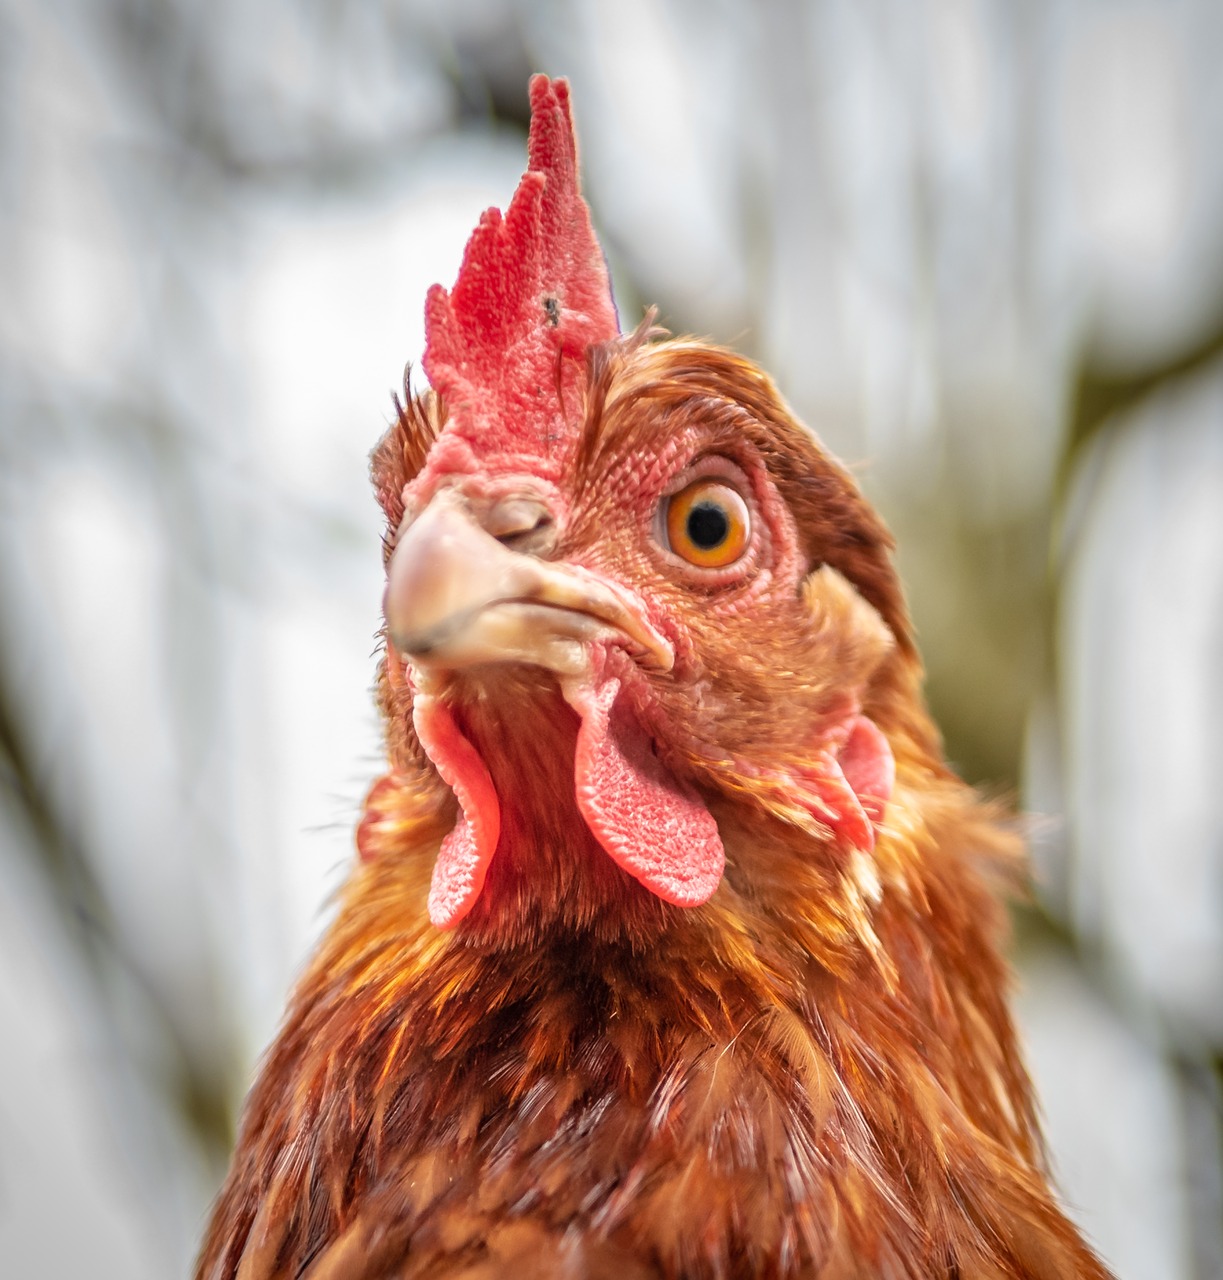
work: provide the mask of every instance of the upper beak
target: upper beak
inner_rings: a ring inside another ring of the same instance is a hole
[[[626,589],[577,566],[545,561],[509,548],[482,527],[456,492],[443,489],[420,515],[401,532],[389,565],[384,607],[391,645],[419,667],[454,669],[489,662],[521,662],[541,666],[565,676],[579,675],[589,668],[588,644],[599,640],[620,642],[648,666],[665,671],[674,664],[673,648],[647,620],[642,602]]]

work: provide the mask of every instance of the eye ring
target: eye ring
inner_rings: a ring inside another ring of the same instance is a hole
[[[719,569],[732,564],[742,556],[748,545],[751,532],[751,517],[747,503],[736,489],[718,478],[707,476],[694,481],[668,499],[663,524],[669,550],[690,564],[700,568]]]

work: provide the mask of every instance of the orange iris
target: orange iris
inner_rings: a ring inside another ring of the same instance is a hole
[[[726,483],[708,478],[695,481],[669,499],[666,515],[666,527],[670,550],[697,567],[718,568],[731,564],[741,556],[747,544],[750,532],[750,515],[744,499]]]

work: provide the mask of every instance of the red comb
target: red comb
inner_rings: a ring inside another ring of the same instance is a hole
[[[530,82],[531,118],[527,168],[504,216],[494,207],[483,215],[466,247],[458,278],[450,292],[435,284],[426,301],[426,347],[422,363],[433,387],[448,404],[447,434],[458,434],[484,458],[494,454],[531,455],[552,464],[548,470],[562,470],[577,436],[576,412],[581,403],[587,346],[614,336],[619,330],[605,262],[580,191],[568,82],[537,75]]]

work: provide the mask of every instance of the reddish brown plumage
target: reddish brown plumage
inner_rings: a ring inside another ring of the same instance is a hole
[[[1007,825],[946,769],[918,693],[919,671],[883,528],[847,476],[818,450],[755,368],[727,353],[693,344],[627,340],[593,356],[584,453],[592,485],[625,438],[658,440],[673,415],[740,405],[735,425],[764,447],[770,474],[794,510],[808,563],[833,565],[880,614],[895,639],[871,674],[862,705],[892,742],[898,785],[874,857],[879,899],[831,844],[772,814],[769,795],[699,758],[688,761],[720,826],[729,859],[724,884],[706,906],[683,912],[646,893],[604,856],[574,810],[570,777],[576,720],[543,673],[506,672],[467,703],[463,726],[483,752],[506,809],[503,841],[476,909],[457,933],[435,931],[423,911],[434,853],[454,819],[454,802],[411,740],[408,691],[393,654],[380,679],[392,768],[368,832],[378,854],[354,872],[330,934],[302,979],[247,1105],[237,1151],[203,1248],[198,1277],[583,1276],[1104,1276],[1056,1205],[1045,1180],[1029,1087],[1005,1004],[1006,972],[997,947],[1004,919],[988,882],[1015,872],[1020,847]],[[778,672],[779,653],[763,640],[734,737],[737,751],[794,734],[787,705],[855,658],[841,654],[825,672]],[[421,458],[420,436],[436,427],[437,407],[409,408],[374,455],[378,492],[396,496]],[[857,625],[852,594],[839,604],[850,633]],[[781,701],[754,707],[774,683]]]
[[[372,458],[375,490],[387,516],[388,635],[379,681],[390,768],[371,790],[356,837],[361,856],[324,943],[301,979],[246,1105],[236,1151],[203,1244],[196,1280],[343,1280],[523,1276],[669,1280],[1098,1277],[1106,1274],[1057,1207],[1046,1178],[1032,1097],[1008,1014],[997,889],[1018,876],[1022,850],[1012,827],[949,771],[920,694],[921,672],[885,529],[846,472],[825,454],[754,364],[703,342],[662,340],[648,327],[614,338],[606,280],[578,192],[565,88],[535,81],[530,173],[505,220],[485,218],[452,294],[432,294],[434,372],[457,399],[408,399]],[[733,489],[751,527],[742,554],[715,571],[677,554],[665,531],[669,497],[708,476]],[[427,556],[455,551],[484,595],[428,572]],[[449,874],[432,923],[430,878],[446,858]],[[650,841],[671,859],[658,874]]]

